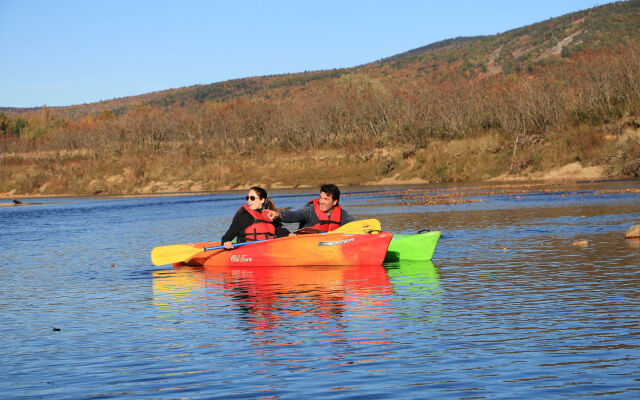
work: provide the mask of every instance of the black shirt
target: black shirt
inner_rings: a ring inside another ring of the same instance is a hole
[[[253,224],[255,220],[251,214],[242,207],[236,212],[229,228],[222,238],[221,242],[233,241],[232,240],[237,237],[238,238],[237,242],[241,243],[246,241],[245,236],[245,232],[246,228]],[[281,221],[277,220],[272,222],[274,223],[276,237],[281,237],[288,236],[290,232],[285,228],[282,225]],[[262,208],[256,211],[261,212]]]

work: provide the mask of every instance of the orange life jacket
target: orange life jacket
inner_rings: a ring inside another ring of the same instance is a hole
[[[244,232],[246,241],[252,241],[270,239],[275,238],[275,227],[272,221],[267,216],[267,210],[263,210],[260,212],[253,210],[246,204],[242,206],[254,219],[254,222],[246,228]]]
[[[315,199],[307,204],[313,203],[314,211],[319,221],[319,222],[311,227],[316,228],[326,232],[334,230],[340,227],[341,213],[341,208],[339,204],[338,204],[333,208],[330,216],[326,213],[322,211],[319,206],[319,199]]]

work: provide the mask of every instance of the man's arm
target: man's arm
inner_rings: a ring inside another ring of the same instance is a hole
[[[311,213],[313,213],[313,208],[308,206],[304,207],[294,211],[290,210],[284,210],[280,212],[272,210],[269,210],[267,214],[269,218],[274,219],[281,218],[284,223],[293,223],[298,222],[301,228],[302,227],[307,225],[311,219]]]
[[[282,221],[286,223],[292,223],[296,222],[300,223],[301,227],[308,223],[310,219],[310,211],[312,211],[312,208],[306,206],[294,211],[290,210],[286,210],[282,211],[281,215],[282,217]]]
[[[350,214],[344,209],[342,209],[341,212],[340,225],[343,225],[347,223],[356,221],[356,218],[354,217]]]

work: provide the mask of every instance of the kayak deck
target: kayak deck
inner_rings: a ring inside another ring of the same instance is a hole
[[[408,235],[394,234],[390,242],[387,253],[383,262],[414,261],[427,261],[431,260],[441,235],[441,231],[428,232]]]

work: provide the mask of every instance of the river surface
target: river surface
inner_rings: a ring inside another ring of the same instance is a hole
[[[150,251],[160,245],[220,240],[246,192],[171,197],[22,199],[32,205],[0,207],[0,249],[2,277],[0,296],[3,377],[0,386],[3,399],[113,398],[122,399],[288,399],[311,398],[343,399],[506,398],[640,398],[640,241],[623,238],[627,228],[640,223],[640,193],[621,190],[640,187],[638,180],[528,188],[508,194],[477,189],[476,202],[444,205],[405,205],[376,188],[343,188],[342,206],[359,218],[379,218],[384,229],[396,233],[413,233],[424,228],[443,232],[432,262],[391,264],[377,267],[352,267],[199,269],[152,265]],[[315,189],[271,191],[277,207],[298,207],[316,196]],[[586,247],[573,244],[586,239]]]

